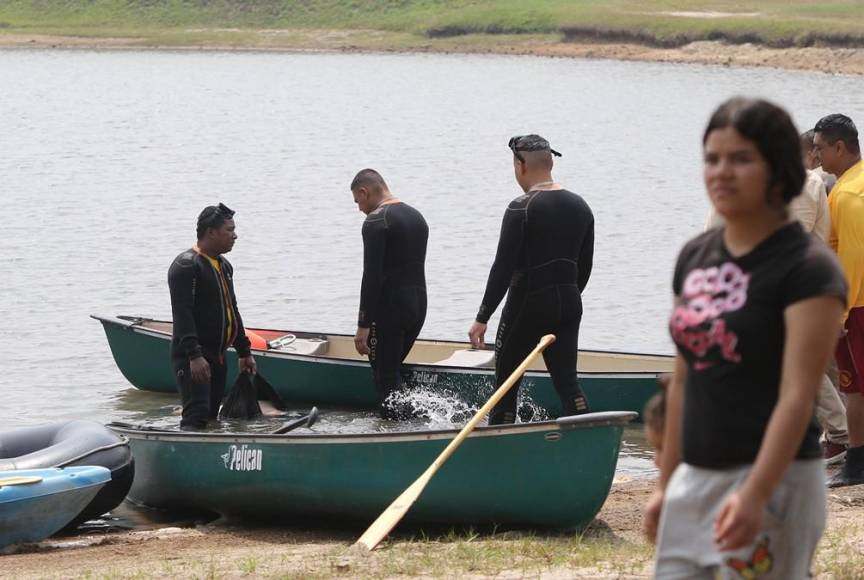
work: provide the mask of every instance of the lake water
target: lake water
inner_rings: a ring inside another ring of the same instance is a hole
[[[665,327],[673,263],[680,245],[702,229],[708,207],[701,181],[701,132],[718,102],[734,94],[762,95],[787,107],[803,131],[825,113],[843,112],[864,123],[864,93],[860,77],[755,69],[527,57],[434,55],[0,50],[0,195],[4,225],[0,243],[2,271],[0,429],[76,417],[107,421],[169,416],[177,400],[132,390],[114,365],[100,325],[88,314],[124,314],[171,318],[165,272],[174,256],[194,243],[195,218],[203,206],[222,201],[235,210],[239,239],[231,255],[241,310],[248,326],[354,333],[362,259],[360,229],[364,216],[357,211],[347,185],[363,166],[379,169],[395,194],[423,212],[431,228],[427,264],[429,311],[421,337],[463,339],[480,303],[505,206],[517,194],[507,142],[512,135],[537,132],[565,155],[556,161],[555,178],[586,198],[596,215],[595,271],[585,293],[581,343],[584,348],[671,353]],[[651,465],[637,428],[625,437],[636,470]],[[360,416],[328,423],[336,430]]]

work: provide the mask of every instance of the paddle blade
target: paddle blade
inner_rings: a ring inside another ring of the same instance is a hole
[[[9,477],[0,478],[0,487],[4,486],[19,485],[38,483],[42,481],[43,478],[39,476],[11,476]]]
[[[256,418],[262,416],[262,411],[258,402],[258,398],[256,392],[256,388],[253,383],[253,376],[242,371],[238,376],[231,391],[225,399],[219,411],[218,416],[220,420],[229,418],[250,419]]]
[[[256,392],[256,396],[259,401],[268,401],[276,409],[280,411],[285,411],[289,408],[272,386],[260,373],[256,373],[253,378],[253,384]]]
[[[313,423],[317,420],[319,413],[317,407],[313,407],[308,414],[304,416],[284,424],[275,430],[271,431],[272,434],[283,434],[300,427],[311,427]]]
[[[386,510],[377,518],[357,541],[355,545],[362,546],[371,551],[389,534],[416,501],[431,478],[432,474],[428,470],[390,504]]]

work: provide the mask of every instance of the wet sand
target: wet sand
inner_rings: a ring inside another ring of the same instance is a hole
[[[46,541],[0,558],[3,577],[38,578],[106,577],[115,578],[230,578],[409,577],[523,578],[650,578],[651,548],[642,537],[642,507],[653,489],[652,480],[617,481],[604,507],[583,538],[605,548],[607,556],[591,566],[561,565],[551,553],[543,554],[544,536],[512,532],[434,539],[399,536],[371,554],[356,551],[350,547],[362,530],[270,528],[238,527],[217,523],[185,528],[171,527],[148,530],[90,534]],[[864,570],[864,485],[829,491],[829,524],[817,555],[815,569],[819,578],[848,578],[847,571]],[[512,550],[512,567],[485,570],[483,558],[453,558],[453,552],[469,549],[481,554],[486,550]],[[542,550],[529,553],[522,542],[526,537]],[[558,541],[551,535],[549,544]]]

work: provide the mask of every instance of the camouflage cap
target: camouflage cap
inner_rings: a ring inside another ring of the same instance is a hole
[[[539,135],[533,134],[528,135],[512,137],[508,144],[509,147],[517,158],[522,159],[518,152],[521,151],[529,152],[538,151],[549,151],[553,156],[562,157],[560,153],[551,148],[549,141]]]

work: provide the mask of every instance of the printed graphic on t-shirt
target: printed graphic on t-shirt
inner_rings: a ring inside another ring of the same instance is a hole
[[[746,304],[750,274],[746,274],[734,262],[726,262],[719,266],[689,271],[683,285],[680,302],[674,309],[670,323],[671,334],[676,344],[691,352],[697,359],[692,366],[697,371],[712,366],[718,362],[716,352],[724,359],[731,362],[740,362],[742,356],[736,350],[738,336],[726,327],[722,314],[741,309]]]

